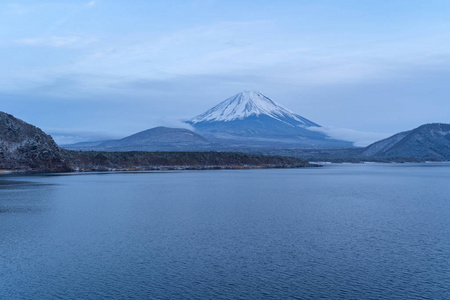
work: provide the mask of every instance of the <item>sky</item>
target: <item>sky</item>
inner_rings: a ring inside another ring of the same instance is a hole
[[[391,0],[387,1],[371,0],[222,1],[208,0],[177,1],[119,0],[1,0],[0,8],[0,109],[41,128],[61,144],[122,137],[157,126],[181,127],[183,121],[202,113],[223,100],[245,90],[259,91],[289,109],[321,125],[334,137],[352,140],[362,146],[395,133],[412,129],[426,123],[441,122],[450,124],[450,0]]]

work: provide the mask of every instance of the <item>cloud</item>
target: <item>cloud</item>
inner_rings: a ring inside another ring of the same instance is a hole
[[[188,129],[193,131],[194,130],[192,126],[184,122],[184,120],[169,117],[165,117],[158,120],[156,125],[145,128],[137,129],[133,132],[123,133],[114,133],[103,131],[95,131],[79,129],[61,128],[43,128],[44,132],[52,136],[55,141],[58,145],[64,145],[77,143],[82,142],[92,142],[109,140],[116,139],[120,139],[143,130],[149,129],[158,126],[163,126],[173,128],[183,128]]]
[[[364,147],[382,139],[385,139],[393,134],[387,134],[372,132],[368,132],[353,130],[355,129],[338,128],[330,126],[324,126],[322,127],[314,127],[308,128],[309,130],[321,132],[327,135],[332,138],[344,140],[353,142],[355,146],[360,147]]]
[[[77,47],[86,45],[91,43],[95,41],[95,39],[86,38],[82,38],[78,36],[46,36],[48,37],[43,37],[27,38],[16,40],[15,43],[21,45],[27,46],[42,47]]]
[[[20,15],[26,14],[29,10],[25,7],[27,6],[16,4],[18,3],[14,3],[7,5],[5,8],[11,12],[15,14]]]
[[[123,138],[123,136],[116,134],[112,134],[107,132],[72,129],[64,128],[42,128],[46,133],[52,136],[56,143],[59,145],[71,144],[80,142],[101,141],[113,139]]]
[[[95,1],[91,1],[87,3],[87,6],[90,7],[94,6],[96,4]]]
[[[101,77],[105,80],[96,84],[92,89],[101,90],[109,89],[118,84],[117,79],[126,82],[135,81],[139,87],[144,87],[149,80],[176,81],[178,77],[207,76],[256,76],[273,85],[286,84],[300,86],[313,86],[348,85],[400,77],[414,68],[449,67],[450,59],[446,46],[435,47],[446,36],[422,37],[402,42],[361,40],[357,48],[349,50],[346,40],[321,39],[304,41],[301,35],[288,39],[277,31],[275,22],[263,20],[254,20],[246,22],[216,22],[208,25],[175,30],[125,36],[103,37],[100,44],[94,39],[81,36],[63,36],[55,35],[17,40],[18,44],[37,47],[70,48],[82,47],[84,51],[72,52],[73,56],[63,62],[54,62],[49,58],[48,68],[36,76],[39,78],[57,76],[72,76],[76,74],[85,74],[91,77]],[[7,77],[24,76],[24,71],[14,75],[8,72]],[[27,65],[28,73],[34,73],[32,69]],[[94,0],[86,5],[97,4]],[[64,20],[56,23],[61,24]]]
[[[189,124],[185,123],[185,121],[184,120],[169,118],[165,118],[161,120],[161,126],[163,126],[171,128],[182,128],[194,131],[194,128]]]

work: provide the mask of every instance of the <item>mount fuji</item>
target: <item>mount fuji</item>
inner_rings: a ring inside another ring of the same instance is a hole
[[[276,148],[295,147],[318,148],[350,148],[354,146],[351,142],[333,139],[320,131],[321,126],[285,108],[260,92],[246,91],[235,95],[225,100],[204,113],[197,116],[186,122],[194,128],[195,132],[213,141],[232,147],[269,147]]]
[[[353,148],[353,142],[333,139],[321,131],[321,126],[287,109],[261,93],[247,91],[235,95],[218,104],[204,113],[186,122],[192,126],[193,131],[182,128],[172,128],[158,127],[143,131],[119,140],[88,142],[62,146],[71,150],[124,151],[225,151],[252,151],[266,149],[326,149]]]
[[[222,121],[227,122],[237,120],[241,120],[253,116],[258,116],[263,115],[268,116],[283,123],[294,126],[299,126],[297,125],[321,127],[319,125],[290,111],[266,96],[259,92],[244,91],[231,97],[220,103],[206,112],[192,119],[192,123],[210,122],[217,121]]]

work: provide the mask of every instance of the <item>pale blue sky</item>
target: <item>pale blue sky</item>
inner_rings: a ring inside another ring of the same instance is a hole
[[[429,122],[450,122],[450,1],[379,0],[369,1],[229,1],[200,0],[190,1],[95,0],[91,1],[1,0],[0,8],[0,109],[41,127],[61,143],[124,136],[159,125],[178,126],[180,120],[195,116],[221,101],[243,90],[258,90],[299,114],[328,128],[339,137],[354,137],[360,144]]]

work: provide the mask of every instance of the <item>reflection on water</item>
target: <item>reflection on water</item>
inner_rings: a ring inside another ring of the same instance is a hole
[[[0,299],[106,298],[165,299],[337,299],[450,299],[450,197],[450,164],[376,164],[372,165],[332,165],[314,169],[272,170],[156,172],[50,176],[9,176],[0,178]]]

